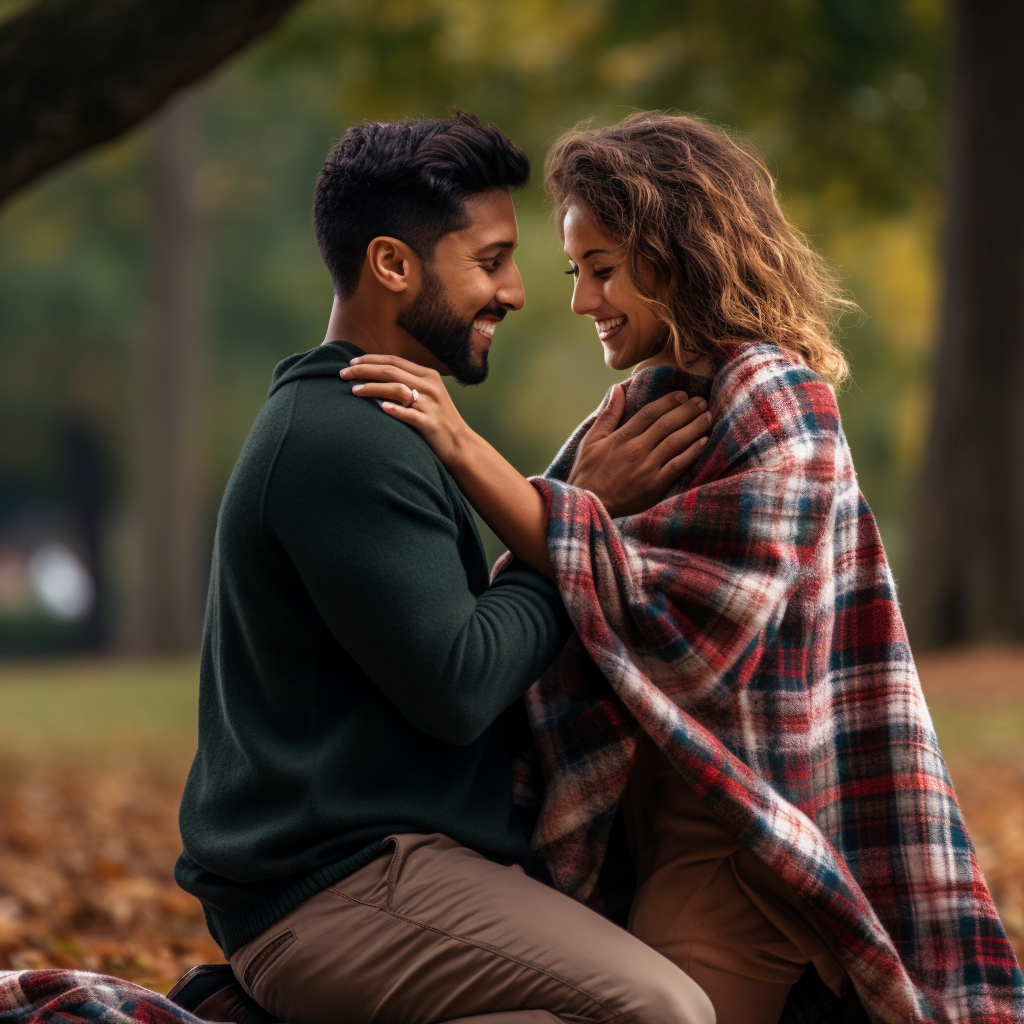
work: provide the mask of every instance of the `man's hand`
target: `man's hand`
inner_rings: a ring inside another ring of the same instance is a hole
[[[622,427],[615,429],[625,406],[625,394],[621,385],[617,385],[581,443],[568,482],[596,494],[613,518],[645,511],[660,500],[675,480],[695,462],[705,447],[712,417],[703,398],[689,399],[684,392],[675,392],[643,407]]]

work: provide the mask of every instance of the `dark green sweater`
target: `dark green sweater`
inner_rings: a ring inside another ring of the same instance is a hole
[[[215,541],[201,664],[198,749],[181,803],[180,824],[184,850],[174,872],[180,885],[203,901],[211,932],[228,956],[302,901],[367,863],[389,833],[442,833],[502,863],[522,861],[528,856],[527,836],[512,804],[508,733],[514,702],[555,657],[569,634],[568,620],[554,586],[530,570],[514,567],[489,586],[487,564],[469,507],[446,470],[415,431],[388,416],[372,401],[356,397],[337,374],[360,349],[337,341],[278,365],[267,402],[255,422],[223,496]]]

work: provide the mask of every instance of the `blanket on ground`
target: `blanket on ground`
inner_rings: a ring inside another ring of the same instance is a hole
[[[569,440],[543,478],[532,480],[547,503],[549,547],[559,585],[577,632],[558,660],[526,695],[543,774],[543,798],[534,842],[558,889],[600,908],[599,872],[641,729],[657,743],[722,823],[792,886],[832,943],[852,983],[842,1001],[824,990],[811,971],[793,988],[783,1021],[964,1022],[993,1024],[1024,1020],[1024,981],[978,865],[925,705],[876,524],[859,488],[832,391],[796,357],[769,343],[730,346],[709,394],[713,425],[706,452],[670,496],[647,512],[613,521],[592,494],[565,484],[588,419]],[[628,383],[626,415],[687,382],[665,367],[639,372]]]
[[[4,1024],[132,1024],[203,1024],[200,1020],[164,997],[142,987],[120,979],[82,971],[53,969],[29,971],[0,971],[0,1021]]]

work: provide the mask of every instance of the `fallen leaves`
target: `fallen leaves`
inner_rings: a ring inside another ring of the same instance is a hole
[[[80,968],[115,975],[165,992],[192,965],[224,960],[207,931],[200,904],[174,884],[173,867],[180,850],[176,814],[194,740],[194,666],[148,669],[105,664],[65,670],[68,682],[30,679],[2,688],[0,762],[0,969]],[[921,673],[979,859],[1019,959],[1024,955],[1024,761],[1020,756],[1024,700],[1024,651],[944,652],[921,660]]]
[[[974,760],[959,754],[950,764],[950,770],[982,869],[1019,962],[1024,963],[1024,764],[1016,760]]]
[[[77,968],[115,975],[164,991],[186,970],[198,963],[223,962],[223,957],[207,932],[200,903],[177,887],[171,873],[181,846],[175,820],[185,773],[182,766],[131,761],[93,766],[59,764],[5,765],[0,808],[0,967],[16,969]]]

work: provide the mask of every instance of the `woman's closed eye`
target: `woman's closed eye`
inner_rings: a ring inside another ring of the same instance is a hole
[[[616,267],[610,266],[601,268],[595,267],[592,270],[593,276],[600,278],[608,278]],[[571,264],[569,268],[565,271],[565,275],[578,276],[580,269],[576,264]]]

